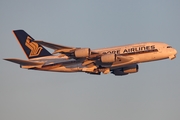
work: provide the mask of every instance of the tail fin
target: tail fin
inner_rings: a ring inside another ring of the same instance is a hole
[[[23,30],[13,30],[13,32],[21,46],[26,55],[28,59],[41,57],[46,56],[52,55],[50,54],[52,53],[50,53],[43,47],[37,43],[32,41],[34,41],[34,39]]]

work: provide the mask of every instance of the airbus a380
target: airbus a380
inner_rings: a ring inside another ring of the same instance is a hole
[[[89,48],[71,47],[50,43],[48,42],[35,40],[23,30],[14,30],[13,32],[15,36],[20,44],[28,59],[29,60],[24,60],[20,59],[12,58],[5,59],[5,60],[19,64],[21,68],[29,69],[34,70],[51,71],[56,72],[84,72],[92,74],[100,75],[102,73],[106,74],[111,73],[118,76],[126,75],[130,73],[134,73],[138,72],[139,67],[138,66],[139,63],[147,62],[165,59],[169,59],[171,60],[175,58],[177,53],[176,49],[173,48],[169,45],[165,43],[161,42],[144,42],[140,43],[114,47],[92,50]],[[54,50],[52,54],[43,47],[47,47]]]

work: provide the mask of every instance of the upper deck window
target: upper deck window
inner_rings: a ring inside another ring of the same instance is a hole
[[[167,46],[167,48],[172,48],[172,46]]]

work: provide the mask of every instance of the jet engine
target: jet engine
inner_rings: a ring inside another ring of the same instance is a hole
[[[124,67],[113,70],[111,73],[118,76],[118,75],[123,76],[121,75],[126,75],[130,73],[134,73],[138,72],[138,70],[139,68],[137,64],[132,64],[134,65],[131,65]]]
[[[101,59],[100,57],[102,63],[112,63],[116,61],[116,55],[114,54],[106,54],[102,56],[101,55]]]
[[[76,49],[74,52],[74,56],[77,58],[85,58],[90,56],[91,52],[90,48],[82,48],[80,49]]]

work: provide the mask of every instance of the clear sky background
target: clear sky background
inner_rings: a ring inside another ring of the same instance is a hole
[[[174,60],[165,60],[154,62],[139,64],[140,69],[138,73],[120,77],[115,76],[111,74],[98,76],[81,73],[58,73],[37,71],[33,71],[19,68],[19,65],[2,60],[4,58],[16,58],[27,59],[12,33],[13,29],[23,29],[36,39],[69,46],[97,48],[107,47],[149,41],[159,41],[167,43],[171,45],[179,51],[180,51],[180,0],[87,0],[0,0],[0,54],[0,119],[3,120],[180,120],[180,67],[179,56]]]

